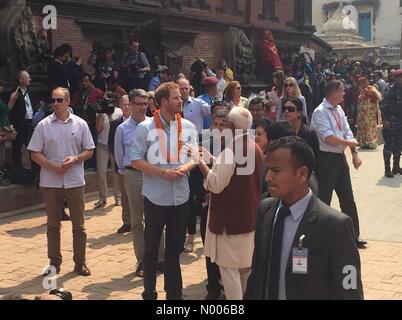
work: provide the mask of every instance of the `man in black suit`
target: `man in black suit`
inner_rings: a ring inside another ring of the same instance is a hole
[[[322,300],[345,299],[363,299],[359,253],[355,243],[355,238],[352,220],[347,216],[329,207],[314,196],[308,186],[308,180],[314,167],[314,155],[312,150],[300,137],[286,137],[273,142],[269,149],[268,156],[269,170],[267,176],[270,194],[278,199],[264,199],[258,211],[258,219],[255,240],[255,248],[252,265],[252,271],[244,298],[250,300]]]
[[[18,88],[11,94],[8,105],[10,112],[9,118],[11,123],[18,133],[16,138],[12,143],[12,157],[13,165],[17,167],[21,167],[21,149],[22,145],[28,146],[29,141],[33,132],[33,116],[37,110],[32,94],[28,87],[31,85],[31,79],[29,73],[25,71],[21,71],[18,75]],[[43,102],[41,102],[41,106],[43,106]]]
[[[69,51],[68,47],[64,46],[60,46],[55,49],[54,54],[54,58],[49,62],[48,69],[48,78],[49,88],[51,89],[59,87],[70,89],[71,85],[69,79],[73,78],[73,75],[69,71],[65,64],[70,58],[69,55]]]

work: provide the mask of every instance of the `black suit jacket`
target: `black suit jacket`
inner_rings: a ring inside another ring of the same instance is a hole
[[[122,117],[115,120],[110,123],[110,128],[108,140],[108,146],[109,150],[113,155],[114,157],[115,152],[114,148],[115,136],[117,128],[124,122],[124,117]]]
[[[363,299],[363,291],[361,279],[361,270],[359,253],[356,247],[352,221],[349,217],[329,207],[313,195],[296,233],[292,247],[298,247],[300,236],[306,235],[302,246],[308,248],[308,275],[292,274],[292,260],[290,255],[286,272],[286,296],[288,300],[306,300]],[[249,278],[244,299],[249,300],[261,300],[264,296],[264,291],[268,285],[265,281],[269,262],[269,252],[273,222],[280,200],[271,198],[263,200],[258,211],[258,218],[255,239],[255,249],[252,264],[252,272]],[[348,290],[343,287],[344,279],[348,276],[342,272],[346,266],[355,266],[357,289]]]
[[[25,97],[22,93],[21,89],[18,89],[19,95],[18,99],[16,101],[14,106],[11,110],[9,116],[10,121],[16,129],[21,127],[25,125],[26,107]],[[33,111],[33,116],[37,111],[35,98],[29,88],[28,88],[26,92],[30,98],[31,104]]]
[[[72,75],[64,64],[60,63],[54,59],[49,62],[48,67],[48,78],[49,88],[52,89],[58,87],[67,88],[71,87],[69,85],[69,79],[73,78],[73,75]]]

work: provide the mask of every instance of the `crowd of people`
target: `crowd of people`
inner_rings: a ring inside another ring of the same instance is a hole
[[[135,274],[144,279],[143,299],[157,300],[156,279],[157,271],[164,272],[167,300],[183,299],[180,253],[193,251],[198,217],[206,258],[208,300],[229,299],[363,299],[358,248],[364,248],[367,242],[360,238],[358,213],[345,151],[350,150],[354,169],[363,165],[357,148],[372,149],[378,146],[379,125],[384,122],[384,156],[386,177],[402,173],[399,165],[402,143],[402,70],[390,70],[386,64],[381,70],[371,70],[359,62],[344,60],[315,61],[308,55],[299,56],[273,72],[273,86],[247,97],[242,96],[242,85],[224,61],[212,69],[200,58],[193,64],[190,75],[179,74],[175,77],[167,66],[150,64],[145,53],[141,52],[139,40],[130,40],[126,54],[120,64],[115,61],[112,49],[95,44],[88,61],[95,71],[92,75],[81,67],[82,58],[73,56],[71,45],[57,47],[49,67],[50,106],[35,100],[29,89],[32,80],[26,70],[19,72],[18,88],[11,94],[8,105],[0,104],[0,123],[7,127],[11,122],[18,134],[12,141],[13,164],[21,167],[21,148],[24,143],[31,154],[32,168],[38,172],[46,206],[48,255],[51,265],[59,274],[62,262],[60,230],[62,220],[71,220],[73,227],[75,272],[84,276],[92,275],[86,261],[86,236],[84,213],[84,168],[96,168],[98,177],[99,198],[94,207],[105,207],[108,194],[107,175],[109,164],[113,171],[113,193],[116,205],[122,207],[122,226],[116,231],[120,234],[131,232],[137,264]],[[342,287],[344,266],[353,266],[356,271],[356,288]],[[333,191],[337,192],[342,213],[330,208]],[[0,153],[4,148],[5,135],[0,137]],[[62,214],[65,204],[69,209],[70,217]],[[394,158],[394,168],[390,169],[391,154]]]

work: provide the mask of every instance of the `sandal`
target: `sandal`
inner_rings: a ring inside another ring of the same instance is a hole
[[[190,242],[186,242],[188,243],[186,244],[184,252],[190,253],[194,251],[194,242],[192,241],[188,241]]]

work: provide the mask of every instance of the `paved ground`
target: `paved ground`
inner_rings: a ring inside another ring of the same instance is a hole
[[[353,181],[361,222],[362,236],[370,241],[367,249],[361,251],[362,271],[366,299],[402,299],[402,196],[400,188],[402,177],[391,180],[382,179],[383,169],[381,158],[381,150],[361,153],[365,164],[359,172],[353,171]],[[58,279],[58,286],[72,291],[75,299],[117,299],[132,300],[141,298],[142,284],[141,279],[135,278],[133,274],[136,262],[133,254],[131,235],[117,235],[116,231],[121,224],[120,208],[113,205],[101,210],[92,210],[95,199],[88,199],[86,218],[88,237],[88,263],[93,275],[87,278],[77,276],[73,273],[71,227],[71,222],[63,222],[62,237],[62,245],[64,260],[61,273]],[[10,293],[40,294],[46,292],[42,286],[43,279],[40,275],[47,262],[45,216],[43,210],[38,210],[22,215],[0,219],[0,296]],[[182,264],[184,287],[184,294],[190,299],[198,299],[205,295],[205,272],[202,246],[198,237],[196,253],[182,255]],[[164,299],[163,284],[163,276],[158,276],[159,299]],[[336,197],[333,205],[337,206]]]

